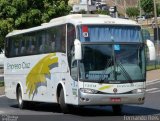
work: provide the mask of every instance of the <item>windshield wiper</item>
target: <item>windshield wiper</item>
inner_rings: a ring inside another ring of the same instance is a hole
[[[130,76],[125,69],[121,63],[119,61],[118,65],[120,68],[123,75],[126,79],[129,79],[127,80],[131,83],[133,83],[133,82]]]
[[[110,74],[114,73],[113,72],[112,70],[110,73],[106,74],[106,71],[108,70],[104,70],[102,73],[102,76],[98,79],[100,80],[99,83],[102,83],[110,77]],[[109,59],[105,68],[106,69],[108,68],[112,61],[112,59]],[[107,79],[106,76],[106,75],[108,75]]]

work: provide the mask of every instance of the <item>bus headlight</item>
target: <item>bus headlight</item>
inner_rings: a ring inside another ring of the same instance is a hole
[[[140,88],[142,89],[136,89],[131,92],[133,93],[144,93],[145,92],[145,88]]]
[[[95,94],[98,92],[97,90],[85,88],[80,88],[80,91],[84,93]]]

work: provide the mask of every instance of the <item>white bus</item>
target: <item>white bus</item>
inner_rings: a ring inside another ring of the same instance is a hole
[[[11,99],[17,99],[20,109],[25,108],[26,105],[32,101],[39,102],[47,102],[58,103],[64,113],[67,113],[69,105],[85,106],[88,105],[112,105],[114,113],[115,111],[121,112],[121,108],[123,104],[143,104],[145,99],[146,68],[145,57],[145,42],[143,39],[141,32],[141,27],[135,21],[116,18],[104,15],[87,15],[75,14],[53,19],[49,23],[45,23],[40,26],[23,30],[17,30],[10,33],[6,36],[5,47],[4,77],[5,83],[5,95]],[[150,40],[146,42],[150,44],[149,49],[151,59],[155,59],[155,49]]]

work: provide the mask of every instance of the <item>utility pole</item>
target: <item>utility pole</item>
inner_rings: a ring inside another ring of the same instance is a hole
[[[87,0],[87,14],[89,14],[89,0]]]
[[[139,0],[139,5],[140,17],[142,16],[142,12],[141,5],[141,0]]]
[[[157,11],[156,4],[156,0],[154,0],[154,16],[155,26],[157,30],[156,32],[157,36],[157,58],[159,55],[159,30],[157,18]],[[159,65],[159,62],[158,63]]]
[[[126,0],[124,0],[124,6],[125,14],[125,18],[127,18],[126,9]]]
[[[118,14],[117,9],[115,14],[116,18],[118,18]],[[115,0],[115,5],[118,10],[117,5],[117,0]]]

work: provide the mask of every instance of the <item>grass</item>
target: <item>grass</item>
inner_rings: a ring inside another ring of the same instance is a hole
[[[0,87],[3,87],[4,85],[4,81],[0,81]]]
[[[147,71],[149,71],[153,70],[160,69],[160,65],[156,65],[156,67],[155,69],[155,65],[148,65],[147,67]]]

